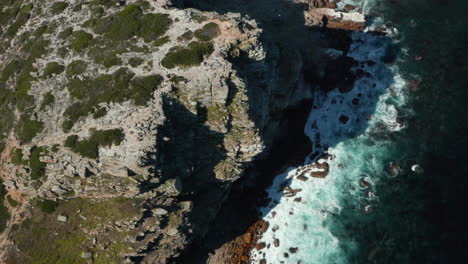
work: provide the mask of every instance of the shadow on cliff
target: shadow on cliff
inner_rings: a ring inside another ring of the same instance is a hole
[[[250,117],[260,129],[261,135],[269,135],[264,138],[267,147],[265,153],[260,155],[244,177],[232,185],[229,198],[223,204],[219,213],[210,225],[210,229],[205,237],[196,238],[193,244],[179,257],[173,263],[206,263],[209,258],[217,249],[243,235],[260,218],[258,207],[267,205],[271,202],[267,196],[265,189],[271,184],[276,175],[280,174],[290,166],[298,166],[303,164],[305,158],[310,154],[312,147],[310,140],[303,132],[313,105],[313,96],[304,96],[300,100],[289,94],[290,90],[302,86],[311,94],[319,88],[325,93],[336,88],[345,93],[351,90],[356,80],[366,77],[352,70],[360,64],[346,56],[350,48],[351,40],[349,31],[305,26],[303,11],[306,5],[284,0],[259,0],[255,1],[243,0],[232,1],[212,0],[179,0],[179,7],[191,7],[205,11],[214,11],[221,14],[232,12],[255,19],[263,30],[261,41],[267,55],[264,61],[256,61],[243,54],[231,61],[239,75],[246,83],[250,109]],[[322,150],[335,145],[344,140],[360,135],[367,128],[367,119],[357,121],[356,127],[350,127],[348,132],[327,146],[322,146]],[[376,92],[370,96],[361,94],[368,103],[364,111],[369,115],[374,112],[380,93]],[[330,48],[341,51],[343,55],[338,57],[324,56],[319,48]],[[278,107],[274,105],[264,105],[264,96],[270,97],[270,101],[288,101],[289,105]],[[249,254],[244,249],[231,254],[233,258],[226,263],[238,263],[240,255]],[[298,80],[290,80],[292,73],[295,62],[301,64]],[[266,109],[271,120],[266,121],[262,113]],[[275,86],[269,95],[267,86]],[[286,181],[282,186],[287,187],[291,181]],[[388,62],[395,54],[389,54]],[[317,138],[313,144],[321,144]],[[354,107],[359,110],[358,102]]]

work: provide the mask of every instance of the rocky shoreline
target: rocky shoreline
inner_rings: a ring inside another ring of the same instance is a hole
[[[185,260],[200,258],[200,251],[208,253],[207,263],[251,263],[250,254],[253,249],[260,250],[267,246],[278,246],[281,241],[275,240],[273,244],[257,243],[264,233],[271,227],[268,222],[260,218],[257,209],[269,203],[265,190],[272,182],[275,176],[285,171],[288,167],[301,165],[306,157],[310,154],[312,147],[303,132],[309,113],[308,109],[312,103],[308,101],[309,105],[303,104],[302,109],[303,113],[300,118],[293,130],[284,134],[283,139],[294,137],[299,140],[289,145],[288,151],[280,151],[282,159],[274,159],[275,152],[273,148],[270,158],[255,163],[252,170],[259,167],[259,162],[264,162],[268,164],[274,164],[275,170],[267,170],[266,174],[260,177],[256,172],[256,177],[263,180],[252,184],[244,179],[235,185],[231,193],[231,197],[226,200],[220,213],[213,223],[214,225],[205,238],[197,242],[195,246],[185,254]],[[351,31],[363,31],[365,27],[364,16],[355,11],[354,7],[346,6],[345,10],[338,11],[336,3],[331,2],[323,3],[314,2],[304,12],[306,25],[329,35],[329,42],[325,41],[325,47],[342,50],[345,55],[349,46],[348,41],[336,42],[335,39],[347,40]],[[323,78],[315,79],[319,84],[319,88],[326,91],[337,86],[344,94],[352,88],[348,88],[359,76],[352,76],[350,83],[342,83],[341,78],[350,74],[349,70],[353,64],[338,62],[329,59],[321,62],[325,65],[330,64],[336,65],[327,70],[332,71],[338,66],[340,74],[336,74],[332,77],[325,72]],[[325,153],[317,161],[304,166],[302,171],[296,172],[296,179],[303,181],[307,181],[309,177],[320,178],[326,177],[329,168],[328,163],[334,157]],[[220,245],[206,247],[205,243],[209,244],[211,240],[219,240],[221,236],[232,231],[228,224],[234,221],[225,220],[231,217],[237,219],[242,218],[240,226],[241,231],[235,231],[232,239]],[[293,197],[302,190],[292,189],[286,186],[283,194],[288,197]],[[348,117],[342,116],[339,121],[346,124]],[[309,72],[310,75],[320,76],[319,72]],[[301,198],[297,197],[293,200],[301,203]],[[322,23],[324,16],[329,23]],[[267,263],[264,258],[259,263]],[[345,57],[341,57],[337,61],[341,60]],[[245,226],[245,222],[251,223]],[[330,30],[334,31],[331,35]]]

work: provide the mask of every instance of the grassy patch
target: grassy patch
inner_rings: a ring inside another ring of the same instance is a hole
[[[22,115],[15,129],[17,135],[20,140],[25,143],[29,142],[39,133],[43,130],[43,123],[39,121],[35,120],[31,120],[29,116],[27,115]]]
[[[194,32],[194,36],[201,41],[209,41],[215,38],[220,35],[220,31],[219,26],[215,23],[212,22],[205,25],[200,29],[199,29]]]
[[[56,263],[67,264],[85,264],[89,261],[80,257],[83,251],[92,252],[94,263],[125,263],[122,255],[134,252],[129,249],[130,243],[125,241],[128,235],[135,236],[132,232],[118,231],[112,227],[115,222],[129,221],[140,214],[139,208],[141,201],[133,199],[119,198],[96,200],[78,198],[65,201],[59,201],[55,204],[53,213],[44,213],[38,207],[31,210],[32,217],[27,219],[12,232],[11,237],[21,252],[10,251],[7,263],[22,263],[27,264],[31,263],[42,264]],[[98,246],[93,245],[92,239],[94,235],[88,235],[89,230],[93,233],[99,233],[98,240]],[[57,215],[64,215],[68,217],[67,223],[61,223],[57,221]]]
[[[76,135],[72,135],[66,138],[64,145],[69,148],[73,151],[80,154],[81,156],[90,158],[94,159],[98,157],[98,153],[99,147],[106,147],[114,145],[119,145],[123,140],[125,136],[121,129],[114,129],[110,130],[101,130],[93,131],[91,135],[88,139],[82,140],[80,141]]]
[[[64,66],[56,62],[49,62],[44,70],[44,72],[43,76],[46,77],[50,77],[54,74],[59,74],[63,72],[65,68]]]
[[[205,56],[209,55],[214,51],[212,43],[208,42],[192,42],[186,47],[175,47],[168,52],[161,62],[161,65],[166,68],[171,69],[177,66],[183,68],[200,65],[203,61]]]
[[[94,37],[90,34],[82,30],[74,32],[73,33],[72,47],[76,52],[80,52],[84,50],[90,43],[90,42],[93,38]]]
[[[63,11],[68,7],[68,3],[67,3],[60,1],[58,2],[54,2],[52,5],[50,11],[51,9],[52,14],[56,15],[61,13]]]

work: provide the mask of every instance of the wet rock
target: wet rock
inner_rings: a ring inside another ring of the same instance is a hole
[[[266,247],[266,243],[265,242],[261,242],[261,243],[256,244],[255,248],[257,249],[255,250],[261,250]]]
[[[341,115],[339,118],[339,120],[342,124],[346,124],[349,120],[349,117],[345,115]]]
[[[425,171],[424,170],[421,165],[417,164],[413,165],[412,165],[411,169],[414,173],[415,172],[419,174],[421,174]]]
[[[370,187],[370,183],[367,181],[365,177],[363,178],[359,181],[359,184],[361,187],[368,188]]]
[[[251,243],[252,239],[252,237],[251,233],[247,233],[243,236],[245,243]]]
[[[302,174],[298,176],[295,178],[301,181],[307,181],[308,179],[308,177],[307,177]]]
[[[261,259],[259,262],[259,264],[267,264],[267,263],[266,259]]]
[[[355,9],[356,7],[352,5],[348,4],[347,4],[343,7],[344,11],[349,12]]]
[[[292,201],[297,202],[301,202],[302,200],[302,198],[300,197],[296,198]]]
[[[279,239],[274,239],[274,242],[273,243],[275,247],[279,247],[280,243]]]
[[[350,13],[340,12],[335,10],[331,8],[313,8],[304,12],[305,18],[305,24],[308,26],[318,26],[331,28],[338,29],[356,31],[363,31],[365,28],[365,18],[363,14],[357,13]]]
[[[289,252],[293,254],[297,252],[298,250],[298,248],[296,247],[291,247],[290,249],[289,247]]]

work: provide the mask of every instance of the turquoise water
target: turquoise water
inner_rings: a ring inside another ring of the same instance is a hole
[[[303,168],[292,168],[277,177],[268,192],[273,201],[267,208],[263,208],[264,217],[271,225],[261,240],[268,247],[252,253],[255,264],[264,258],[271,263],[465,263],[464,247],[466,240],[464,208],[467,165],[466,135],[468,120],[465,110],[468,58],[465,54],[467,43],[463,33],[467,26],[467,4],[462,1],[388,1],[355,1],[347,1],[361,6],[366,13],[374,16],[374,23],[385,24],[392,34],[392,39],[361,33],[353,33],[353,44],[348,55],[360,62],[371,60],[378,63],[370,65],[363,63],[355,67],[369,72],[372,76],[359,79],[351,92],[344,94],[334,90],[328,93],[317,92],[313,109],[305,129],[313,144],[312,154],[326,151],[334,157],[329,163],[329,175],[324,179],[310,178],[306,181],[298,180],[296,176]],[[292,197],[287,197],[281,188],[286,185],[300,191]],[[389,50],[398,52],[395,63],[384,64]],[[345,125],[338,120],[344,115],[349,118]],[[416,163],[422,170],[413,169]],[[360,103],[352,104],[357,97]]]

